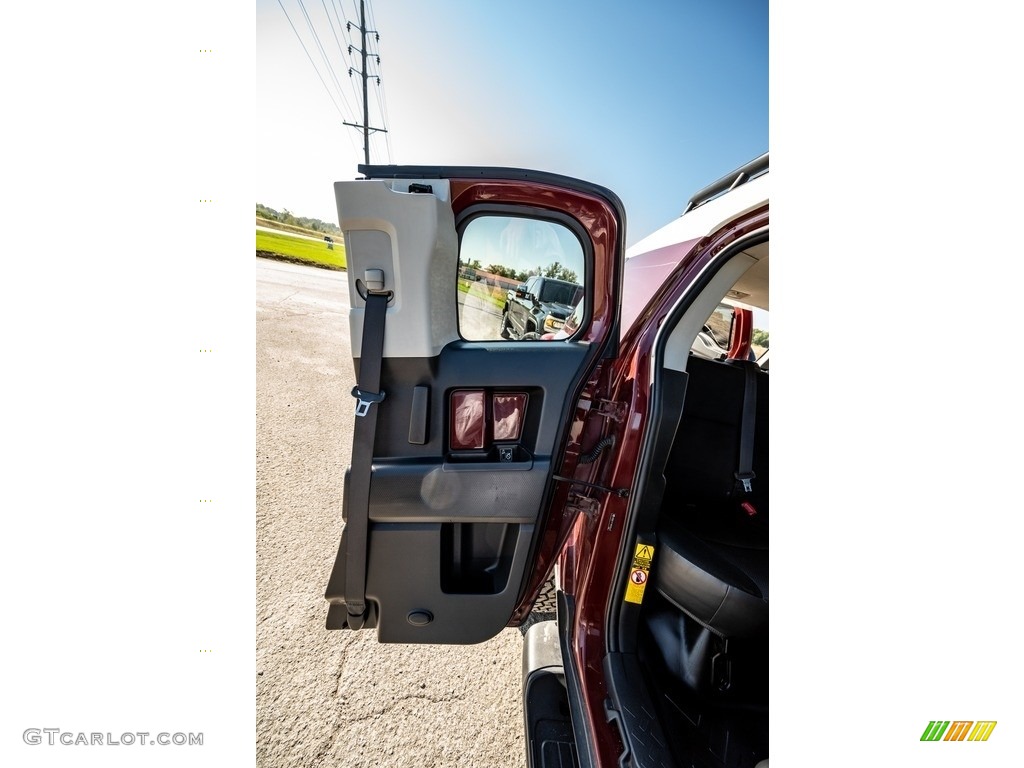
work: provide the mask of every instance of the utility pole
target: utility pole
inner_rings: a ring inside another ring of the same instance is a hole
[[[366,165],[370,164],[369,145],[369,133],[374,132],[387,132],[386,129],[371,127],[369,123],[368,90],[368,81],[371,76],[368,73],[367,60],[368,56],[367,45],[367,34],[375,34],[375,40],[379,42],[379,33],[375,30],[367,30],[365,10],[365,0],[360,0],[360,22],[358,28],[361,34],[361,48],[357,49],[361,55],[362,71],[349,67],[350,78],[356,72],[362,77],[363,113],[363,124],[346,122],[342,124],[352,127],[362,129],[364,141],[364,160]],[[375,54],[376,64],[380,64],[380,56]],[[381,81],[379,76],[374,76],[379,87]],[[353,46],[349,45],[348,54],[352,54]],[[352,23],[348,21],[347,28],[351,29]]]

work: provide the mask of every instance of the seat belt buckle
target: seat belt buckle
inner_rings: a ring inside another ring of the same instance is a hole
[[[363,417],[367,415],[371,406],[384,400],[386,395],[383,391],[379,393],[371,393],[360,390],[358,386],[353,388],[352,395],[357,399],[356,414],[357,417]]]
[[[743,492],[748,493],[752,493],[752,486],[751,482],[756,476],[754,472],[744,473],[735,472],[735,477],[738,483],[742,485]]]

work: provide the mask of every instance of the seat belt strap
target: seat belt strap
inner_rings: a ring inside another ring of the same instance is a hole
[[[741,421],[741,428],[739,445],[738,466],[735,475],[738,489],[745,493],[752,493],[752,481],[755,477],[753,470],[753,456],[756,414],[757,386],[757,365],[749,361],[741,361],[745,377]]]
[[[362,628],[367,615],[365,597],[368,539],[369,500],[373,454],[379,405],[386,397],[380,386],[387,304],[392,295],[391,291],[366,291],[359,368],[357,384],[351,392],[357,401],[351,461],[344,497],[345,529],[326,596],[334,609],[342,592],[346,609],[345,622],[350,629]],[[342,628],[334,610],[328,613],[328,628]],[[338,583],[344,558],[344,588]]]

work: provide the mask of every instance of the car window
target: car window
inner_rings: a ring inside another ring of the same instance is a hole
[[[538,297],[539,301],[545,302],[565,304],[571,306],[575,304],[579,294],[579,286],[572,284],[567,284],[550,281],[546,281],[543,286],[540,296]]]
[[[565,319],[584,296],[585,264],[584,250],[580,240],[567,224],[538,217],[514,215],[482,214],[470,219],[460,231],[459,269],[457,285],[457,307],[460,335],[466,340],[541,339],[560,329]]]
[[[716,345],[728,350],[733,321],[733,308],[725,304],[720,304],[704,324],[704,330]]]
[[[691,346],[691,353],[706,359],[723,360],[728,356],[734,340],[733,336],[736,331],[736,310],[742,308],[751,311],[753,326],[750,333],[750,343],[748,359],[758,361],[763,357],[767,366],[768,334],[768,311],[737,303],[724,303],[719,304],[707,319]]]

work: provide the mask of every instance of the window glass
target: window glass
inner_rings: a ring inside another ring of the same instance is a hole
[[[461,336],[470,340],[547,340],[562,330],[565,320],[584,299],[584,253],[581,243],[570,229],[561,223],[527,217],[500,215],[485,215],[471,219],[461,234],[458,283],[458,316]]]
[[[754,307],[722,302],[706,321],[691,347],[691,353],[706,359],[725,360],[734,349],[743,350],[738,344],[737,333],[745,335],[749,333],[749,348],[746,359],[759,360],[768,351],[768,312]],[[747,312],[750,319],[744,324],[738,325],[737,312]]]

